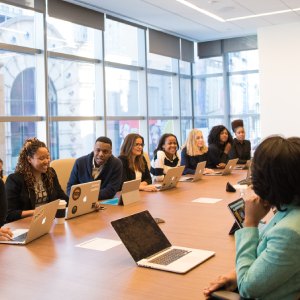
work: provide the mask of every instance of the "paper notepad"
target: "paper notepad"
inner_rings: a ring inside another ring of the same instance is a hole
[[[121,241],[112,240],[108,239],[99,238],[95,238],[84,242],[77,245],[75,246],[78,247],[94,250],[101,251],[105,251],[110,249],[121,244],[122,244]]]
[[[211,204],[216,203],[222,200],[223,199],[213,198],[209,198],[202,197],[192,200],[192,202],[201,203],[206,203]]]

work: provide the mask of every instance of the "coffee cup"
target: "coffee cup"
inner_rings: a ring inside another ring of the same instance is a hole
[[[59,203],[55,218],[56,224],[63,224],[65,221],[66,210],[66,206],[67,202],[64,200],[60,200]]]

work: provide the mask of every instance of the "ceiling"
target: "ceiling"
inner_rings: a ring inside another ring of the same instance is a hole
[[[84,6],[96,10],[152,28],[182,37],[194,41],[207,41],[256,34],[257,28],[288,23],[300,22],[300,0],[186,0],[198,8],[203,9],[225,20],[226,21],[219,21],[198,11],[184,5],[176,0],[66,0],[69,2]],[[249,18],[240,20],[227,20],[234,18],[281,11],[288,10],[288,12]]]

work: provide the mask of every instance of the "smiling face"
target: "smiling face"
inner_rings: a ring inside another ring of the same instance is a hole
[[[204,146],[204,141],[203,136],[201,132],[198,132],[195,137],[195,139],[196,145],[199,149]]]
[[[228,131],[225,129],[221,131],[220,136],[220,143],[223,144],[227,142],[228,140]]]
[[[242,141],[246,140],[245,139],[245,131],[243,127],[238,127],[235,131],[235,135],[237,139],[237,140]]]
[[[143,152],[143,146],[144,146],[142,138],[137,138],[135,141],[135,142],[132,149],[132,156],[135,157],[141,155]]]
[[[98,166],[102,165],[111,157],[112,153],[112,149],[110,144],[102,142],[97,141],[94,146],[94,161],[96,166]]]
[[[162,148],[165,152],[167,156],[172,157],[176,153],[178,145],[177,144],[176,138],[174,136],[170,136],[165,139],[165,143],[162,146]]]
[[[46,173],[49,167],[50,159],[50,155],[48,149],[44,147],[40,147],[33,156],[34,157],[29,157],[28,155],[28,161],[31,165],[33,170],[33,172],[43,174],[41,173]]]

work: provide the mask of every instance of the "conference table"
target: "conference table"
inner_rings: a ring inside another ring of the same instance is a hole
[[[106,205],[104,210],[87,214],[67,221],[63,224],[53,224],[49,234],[43,236],[25,246],[7,245],[0,245],[1,266],[0,279],[0,299],[140,299],[204,299],[202,291],[216,277],[229,271],[234,268],[235,251],[234,236],[228,234],[234,220],[227,207],[228,203],[239,198],[240,194],[239,190],[233,193],[226,192],[225,188],[228,181],[233,184],[247,175],[245,170],[234,170],[230,176],[204,176],[198,182],[179,182],[176,188],[159,192],[140,192],[141,201],[127,206],[112,206]],[[158,225],[173,245],[216,251],[216,255],[185,274],[178,274],[145,268],[138,267],[123,244],[111,248],[105,251],[101,251],[82,248],[77,245],[96,238],[112,240],[120,240],[109,222],[148,209],[152,216],[162,218],[166,222]],[[7,225],[11,228],[25,228],[29,226],[30,217]],[[200,203],[191,201],[201,198],[223,199],[216,203]]]

